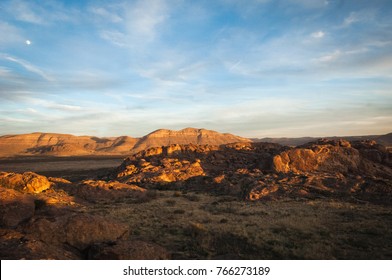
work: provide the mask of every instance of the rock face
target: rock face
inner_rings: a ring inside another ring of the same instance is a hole
[[[344,140],[322,140],[310,143],[281,153],[273,158],[274,168],[277,172],[312,172],[316,171],[332,173],[353,174],[365,174],[369,176],[378,176],[392,178],[392,173],[390,169],[385,167],[390,165],[389,152],[382,146],[377,144],[373,141],[354,142],[353,145],[349,142]]]
[[[0,186],[7,188],[14,189],[26,193],[39,193],[48,189],[52,186],[48,179],[44,176],[42,176],[32,172],[26,172],[22,174],[14,173],[0,172]]]

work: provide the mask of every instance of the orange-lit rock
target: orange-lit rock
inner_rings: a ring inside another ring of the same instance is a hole
[[[48,189],[52,186],[48,179],[44,176],[42,176],[32,172],[26,172],[22,174],[12,173],[0,172],[0,186],[17,190],[26,193],[39,193]]]

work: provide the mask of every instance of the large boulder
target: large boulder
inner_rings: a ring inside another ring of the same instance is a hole
[[[315,172],[338,173],[344,174],[374,176],[388,178],[392,178],[392,169],[388,167],[389,161],[389,156],[387,151],[379,146],[371,143],[361,142],[354,143],[354,145],[347,141],[341,140],[320,140],[316,142],[306,144],[302,146],[284,151],[279,154],[274,156],[273,161],[273,170],[284,173],[291,172],[298,173]]]
[[[21,259],[36,260],[49,260],[53,259],[60,260],[72,260],[81,259],[83,255],[73,250],[68,250],[61,246],[57,246],[50,244],[45,243],[32,236],[24,234],[20,232],[14,230],[6,229],[0,229],[0,259],[5,260],[17,260]]]
[[[0,186],[7,188],[14,189],[26,193],[39,193],[44,191],[50,188],[51,184],[48,179],[44,176],[42,176],[32,172],[26,172],[22,174],[14,173],[0,172]]]
[[[128,233],[128,226],[117,222],[111,221],[103,217],[86,214],[75,214],[58,217],[42,218],[32,222],[26,229],[27,232],[43,242],[50,244],[67,244],[79,250],[84,250],[91,245],[95,243],[106,242],[113,242],[119,239],[127,237]]]
[[[21,223],[29,220],[33,216],[35,211],[35,207],[34,198],[29,195],[21,193],[12,189],[7,189],[0,187],[0,226],[8,228],[12,228],[17,226]]]

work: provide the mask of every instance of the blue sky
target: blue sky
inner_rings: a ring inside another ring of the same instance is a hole
[[[106,1],[44,1],[0,0],[0,134],[30,133],[35,131],[65,133],[80,135],[113,136],[126,135],[141,136],[159,128],[178,129],[189,127],[203,128],[232,133],[247,137],[282,137],[384,134],[392,131],[392,1],[386,0],[363,1],[359,0],[242,0],[192,1],[182,0]]]

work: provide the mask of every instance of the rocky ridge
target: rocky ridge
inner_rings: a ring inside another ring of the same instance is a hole
[[[127,155],[136,153],[147,148],[165,146],[175,143],[180,144],[204,144],[217,145],[235,142],[250,142],[250,140],[245,138],[226,133],[219,133],[211,130],[191,128],[188,128],[177,131],[162,129],[153,132],[141,138],[133,138],[128,136],[124,136],[108,138],[103,138],[88,136],[77,136],[65,134],[43,133],[38,133],[0,136],[0,157],[23,156],[33,155],[56,156],[120,155]]]
[[[146,187],[172,188],[177,189],[186,188],[235,195],[249,200],[266,199],[278,199],[284,197],[316,197],[321,195],[332,196],[340,196],[386,200],[391,199],[392,191],[391,181],[392,177],[391,154],[385,147],[373,141],[364,141],[350,142],[343,140],[327,140],[323,139],[296,148],[292,148],[270,143],[236,143],[217,146],[205,145],[171,145],[166,147],[152,148],[133,155],[124,160],[123,164],[114,172],[111,178],[124,183],[142,185]]]

